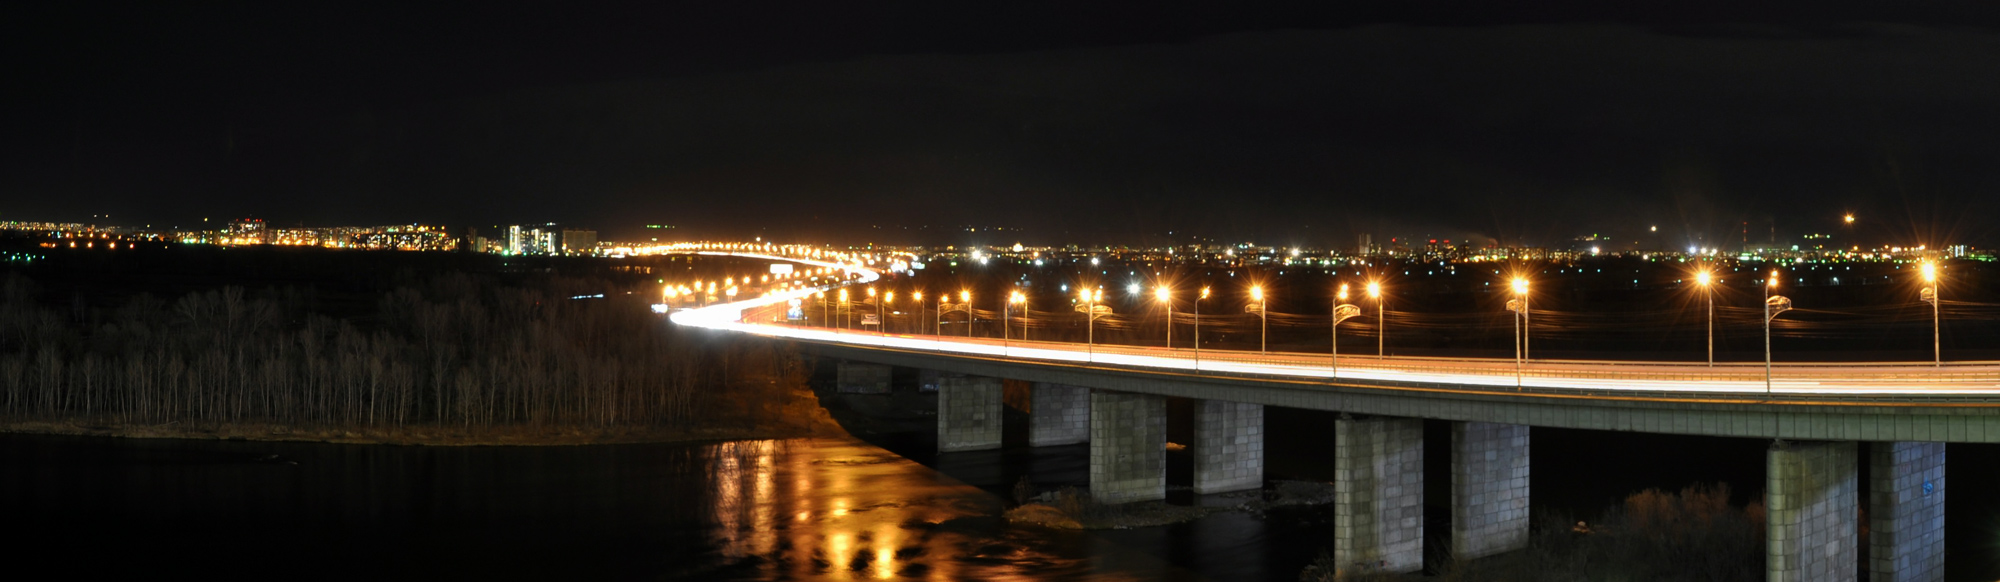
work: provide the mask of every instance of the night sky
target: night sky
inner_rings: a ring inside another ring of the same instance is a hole
[[[50,3],[2,8],[7,87],[0,129],[0,220],[64,220],[188,226],[204,218],[260,217],[282,225],[563,222],[630,238],[647,222],[682,226],[674,236],[809,238],[847,242],[1066,243],[1216,240],[1352,247],[1355,233],[1551,245],[1591,232],[1634,238],[1656,224],[1665,245],[1738,242],[1748,221],[1753,241],[1837,230],[1843,212],[1858,214],[1857,244],[1995,243],[2000,231],[2000,11],[1978,3],[1776,2],[1733,11],[1739,1],[1662,3],[1350,2],[1337,7],[1258,8],[1255,4],[1069,7],[1070,3],[702,2],[584,8],[572,3]],[[965,232],[965,226],[1022,228],[1019,232]]]

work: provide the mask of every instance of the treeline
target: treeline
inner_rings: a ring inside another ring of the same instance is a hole
[[[336,319],[308,311],[308,294],[289,289],[250,293],[235,287],[192,293],[168,301],[140,293],[113,311],[59,310],[37,303],[34,283],[13,274],[0,283],[0,412],[9,420],[52,420],[132,424],[266,423],[285,426],[342,428],[440,426],[472,430],[501,426],[588,428],[687,426],[703,415],[704,387],[724,386],[735,369],[720,364],[745,348],[676,329],[646,308],[647,293],[627,294],[602,281],[551,276],[505,285],[490,277],[452,272],[381,295],[372,316]],[[779,375],[796,375],[797,361],[772,351],[757,359]]]

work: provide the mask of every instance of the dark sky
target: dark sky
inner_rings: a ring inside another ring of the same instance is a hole
[[[1791,2],[1695,2],[1353,2],[1274,8],[1242,3],[1132,5],[1017,2],[644,3],[597,9],[574,3],[46,3],[4,9],[6,103],[0,129],[0,220],[52,219],[188,225],[202,217],[258,216],[283,224],[568,222],[631,237],[643,223],[672,223],[704,236],[831,237],[854,242],[1063,242],[1184,240],[1191,235],[1282,244],[1352,245],[1355,233],[1549,244],[1587,233],[1636,233],[1658,224],[1668,240],[1738,241],[1747,220],[1756,239],[1834,229],[1843,211],[1861,216],[1860,242],[1993,244],[2000,203],[2000,13],[1979,3]],[[964,225],[1022,227],[1017,233],[963,233]]]

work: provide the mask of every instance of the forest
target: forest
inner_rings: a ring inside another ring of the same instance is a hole
[[[316,311],[312,289],[222,287],[163,298],[138,292],[113,309],[49,306],[36,282],[14,272],[0,278],[0,419],[10,423],[65,423],[86,427],[170,426],[193,435],[229,426],[255,425],[276,432],[335,430],[361,434],[406,434],[415,428],[462,438],[494,433],[681,434],[718,429],[795,431],[807,425],[792,402],[804,383],[808,365],[785,345],[729,340],[704,331],[678,329],[650,310],[636,283],[554,274],[502,278],[491,274],[450,271],[429,274],[374,293],[373,306],[338,317]]]

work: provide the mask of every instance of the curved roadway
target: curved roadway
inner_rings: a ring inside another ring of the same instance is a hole
[[[1931,401],[2000,400],[2000,362],[1913,363],[1865,362],[1834,364],[1775,364],[1768,386],[1762,363],[1684,363],[1625,361],[1532,360],[1517,364],[1514,359],[1342,356],[1336,361],[1328,354],[1264,353],[1229,350],[1120,346],[904,334],[802,327],[783,323],[781,316],[787,301],[833,287],[776,292],[756,298],[671,312],[676,324],[859,348],[920,352],[1027,363],[1076,364],[1220,376],[1313,379],[1346,385],[1451,387],[1492,392],[1587,393],[1602,396],[1674,395],[1767,398],[1861,397],[1872,401],[1916,399]],[[854,283],[868,283],[880,278],[873,270],[833,262],[749,253],[701,252],[706,255],[743,257],[845,269],[861,276]]]

